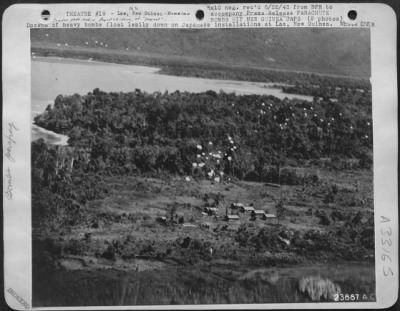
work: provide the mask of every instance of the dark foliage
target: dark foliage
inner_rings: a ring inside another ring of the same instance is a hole
[[[318,159],[322,157],[357,158],[362,159],[362,165],[368,165],[372,142],[372,134],[370,105],[349,101],[338,103],[323,101],[317,104],[295,100],[280,100],[271,96],[240,96],[210,91],[198,94],[184,92],[147,94],[138,90],[130,93],[106,93],[97,89],[87,95],[58,96],[52,108],[35,118],[35,124],[53,131],[66,134],[70,137],[69,144],[75,148],[90,148],[90,161],[85,169],[92,171],[109,171],[115,174],[138,172],[154,172],[165,171],[176,174],[192,174],[192,163],[196,161],[196,144],[202,144],[206,153],[219,149],[225,153],[221,166],[225,172],[242,179],[254,167],[256,176],[264,176],[263,170],[267,164],[282,165],[290,159]],[[237,149],[232,151],[227,136],[233,137]],[[212,151],[208,146],[208,141],[213,141]],[[369,95],[365,95],[364,101],[370,100]],[[232,162],[226,161],[228,157],[233,158]]]

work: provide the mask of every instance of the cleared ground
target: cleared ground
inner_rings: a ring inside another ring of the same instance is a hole
[[[110,188],[110,193],[105,199],[90,202],[88,222],[86,226],[73,227],[54,238],[61,247],[62,265],[68,269],[86,269],[106,267],[125,269],[135,268],[142,270],[161,268],[159,264],[155,264],[145,260],[157,260],[167,264],[181,265],[192,264],[210,260],[217,263],[240,265],[244,263],[261,264],[267,260],[277,263],[294,263],[306,261],[310,254],[300,252],[302,242],[315,243],[315,234],[325,234],[334,240],[325,243],[337,243],[335,234],[340,231],[348,235],[358,226],[369,223],[373,220],[372,189],[372,176],[370,171],[358,171],[336,172],[327,170],[322,172],[320,180],[314,184],[291,186],[272,187],[262,183],[239,181],[216,183],[206,180],[186,180],[180,177],[164,179],[129,177],[123,179],[111,177],[105,179]],[[273,219],[252,218],[250,213],[235,212],[229,208],[233,202],[240,202],[246,205],[253,204],[255,208],[280,217]],[[207,206],[214,206],[218,209],[215,214],[207,215],[203,212]],[[224,215],[234,213],[239,216],[239,220],[226,221]],[[261,247],[254,243],[254,237],[262,235]],[[326,258],[334,260],[338,259],[326,249]],[[283,210],[280,216],[277,206],[280,199],[283,203]],[[332,195],[332,187],[337,190]]]

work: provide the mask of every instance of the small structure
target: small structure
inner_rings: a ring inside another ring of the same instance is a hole
[[[182,226],[184,228],[196,228],[197,226],[197,225],[189,223],[183,223]]]
[[[256,220],[254,219],[259,219],[266,220],[266,215],[264,211],[262,210],[255,210],[251,212],[252,219]]]
[[[244,205],[243,203],[242,203],[236,202],[231,204],[231,209],[239,209],[245,206]]]
[[[215,207],[207,207],[206,206],[205,211],[209,216],[214,215],[217,213],[218,209]]]
[[[267,213],[269,214],[265,214],[265,220],[269,222],[273,222],[273,221],[277,222],[278,220],[277,216],[274,214]]]
[[[255,210],[253,206],[243,206],[240,208],[240,212],[245,213],[251,213]]]
[[[239,216],[237,215],[226,215],[225,218],[226,221],[236,221],[240,220]]]
[[[218,208],[214,207],[209,207],[209,212],[213,214],[216,214],[218,210]]]

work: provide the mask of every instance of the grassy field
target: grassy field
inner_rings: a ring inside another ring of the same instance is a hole
[[[280,188],[266,186],[262,183],[239,181],[216,183],[205,180],[186,180],[180,177],[161,179],[138,177],[128,177],[123,180],[111,177],[105,180],[110,190],[109,195],[104,199],[91,202],[88,211],[88,222],[85,226],[71,227],[60,232],[58,236],[53,236],[53,240],[60,248],[60,264],[68,269],[92,269],[110,267],[124,270],[135,268],[140,270],[157,269],[169,264],[190,265],[208,261],[237,265],[246,264],[257,265],[282,263],[287,264],[320,260],[319,256],[332,261],[353,259],[352,252],[356,246],[364,257],[357,259],[369,261],[373,256],[373,249],[369,250],[350,240],[341,240],[340,236],[331,235],[339,231],[346,232],[373,220],[372,187],[372,176],[370,171],[347,171],[339,173],[327,170],[322,172],[320,182],[316,184],[293,186],[284,185]],[[240,220],[224,221],[225,213],[231,213],[229,206],[235,202],[253,204],[255,208],[277,215],[277,205],[281,200],[284,207],[282,215],[278,219],[264,220],[260,219],[252,220],[250,213],[238,213]],[[326,249],[314,252],[305,250],[315,244],[314,237],[309,237],[310,245],[303,245],[295,239],[308,240],[304,236],[311,233],[326,234]],[[218,209],[215,215],[206,215],[202,212],[207,205],[215,205]],[[343,245],[345,252],[341,254],[333,252],[332,244],[349,243]],[[270,234],[270,240],[263,240],[260,245],[252,237],[262,234]],[[331,192],[332,184],[336,190],[333,198]],[[217,196],[221,198],[218,205],[214,203]],[[356,187],[353,182],[355,178],[360,181]],[[161,217],[167,218],[162,222]]]

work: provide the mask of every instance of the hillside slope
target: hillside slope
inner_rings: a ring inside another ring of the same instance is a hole
[[[212,29],[206,30],[158,29],[36,29],[31,31],[32,45],[56,46],[58,44],[69,49],[76,47],[94,48],[116,50],[162,58],[179,58],[183,60],[210,61],[226,65],[245,66],[263,68],[272,68],[369,78],[370,74],[370,34],[368,29],[303,29]]]

